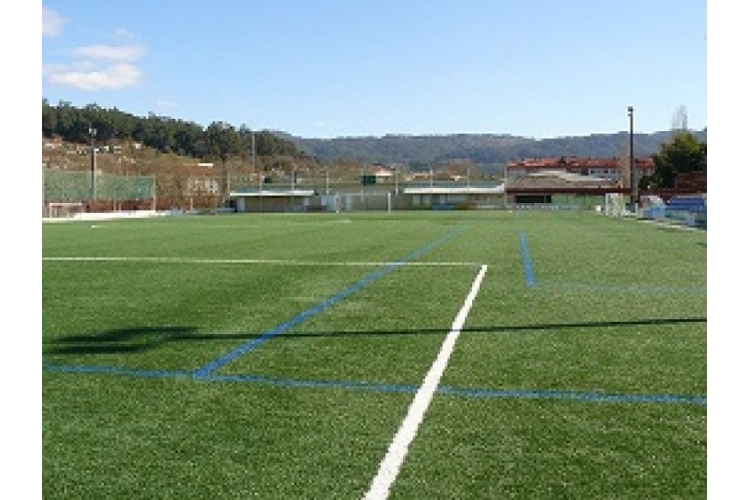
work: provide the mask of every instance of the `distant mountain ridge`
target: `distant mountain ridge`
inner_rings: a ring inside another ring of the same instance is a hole
[[[507,162],[531,157],[618,157],[628,153],[629,134],[625,132],[610,134],[595,134],[586,136],[539,139],[500,134],[402,135],[387,135],[380,137],[344,137],[328,139],[302,138],[279,132],[273,132],[293,142],[301,150],[322,160],[346,159],[372,163],[409,165],[413,169],[418,170],[453,160],[471,160],[488,173],[500,172]],[[670,140],[675,131],[665,131],[648,134],[634,133],[634,150],[637,157],[650,156],[659,152],[661,144]],[[691,131],[701,142],[707,142],[707,128],[699,131]]]

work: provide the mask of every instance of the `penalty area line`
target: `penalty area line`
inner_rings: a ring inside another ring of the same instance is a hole
[[[391,487],[398,475],[411,443],[416,436],[418,429],[433,398],[469,312],[478,293],[487,270],[487,265],[482,265],[466,298],[463,306],[455,318],[451,328],[443,343],[438,355],[424,379],[422,386],[418,390],[398,431],[394,437],[385,456],[381,462],[378,473],[373,479],[369,489],[364,498],[368,500],[387,499]]]

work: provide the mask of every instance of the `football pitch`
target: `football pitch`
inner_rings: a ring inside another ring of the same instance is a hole
[[[577,212],[418,212],[314,214],[241,214],[46,224],[42,227],[43,494],[45,498],[307,498],[311,499],[562,498],[706,498],[707,487],[707,233]]]

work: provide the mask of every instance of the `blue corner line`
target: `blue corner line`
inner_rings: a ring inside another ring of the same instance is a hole
[[[528,287],[536,287],[536,280],[534,274],[533,266],[529,249],[528,243],[528,239],[526,233],[521,233],[521,253],[525,269],[526,283]]]

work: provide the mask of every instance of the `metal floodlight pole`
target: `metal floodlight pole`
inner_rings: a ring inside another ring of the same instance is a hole
[[[505,209],[509,209],[508,195],[508,191],[510,178],[508,170],[508,161],[503,166],[503,185],[504,203]],[[514,195],[511,199],[515,204],[516,200]]]
[[[629,124],[630,127],[629,132],[629,161],[630,173],[631,195],[631,201],[635,211],[635,208],[637,201],[638,188],[637,187],[635,167],[634,150],[633,116],[633,106],[628,106]]]
[[[96,128],[90,127],[89,132],[91,139],[91,197],[92,203],[96,198],[96,154],[95,139],[97,132]]]
[[[251,167],[254,173],[256,173],[258,177],[258,213],[262,212],[262,204],[264,176],[256,167],[256,147],[255,134],[253,130],[251,130]]]
[[[430,207],[434,207],[435,203],[434,192],[434,182],[433,178],[434,176],[433,167],[430,167],[429,177],[430,197]]]
[[[292,164],[291,177],[291,193],[292,207],[292,211],[296,210],[295,188],[296,180],[296,168],[294,164]]]
[[[255,136],[254,131],[251,131],[251,166],[253,170],[254,172],[255,170],[255,163],[256,153]]]

